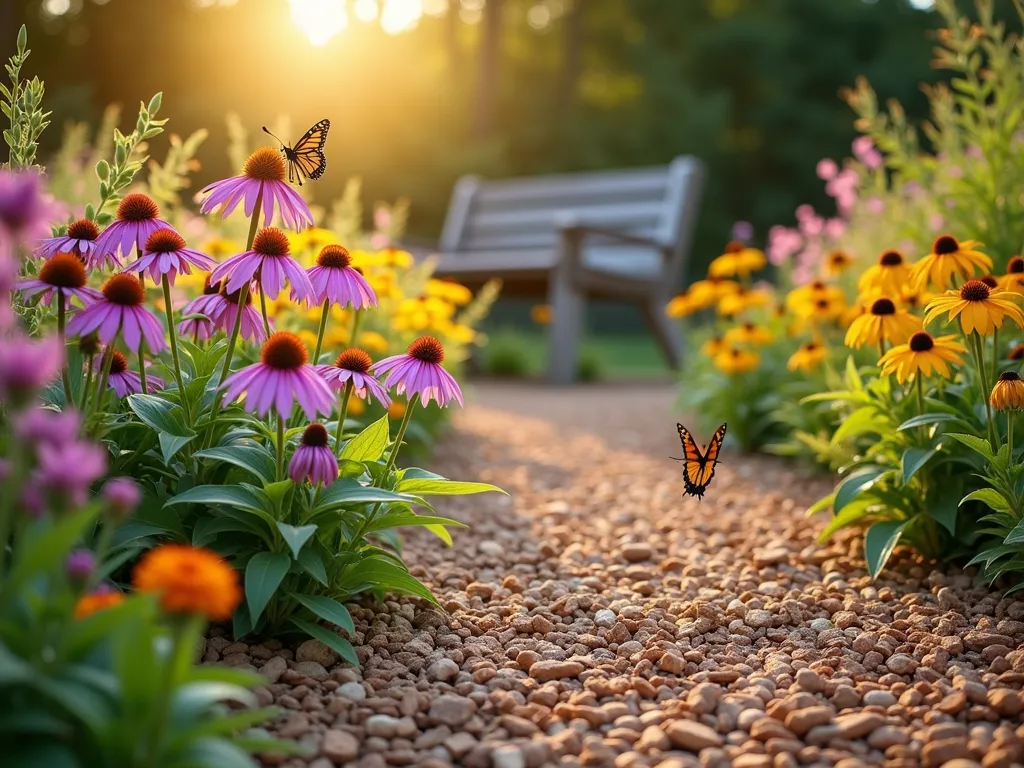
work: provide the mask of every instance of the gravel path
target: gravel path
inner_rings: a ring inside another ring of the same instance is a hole
[[[677,466],[664,457],[677,451],[668,388],[603,387],[557,391],[486,384],[440,446],[431,467],[453,477],[495,482],[512,494],[446,499],[440,509],[473,527],[455,533],[456,546],[448,551],[421,531],[408,536],[406,550],[413,572],[435,590],[444,612],[410,599],[354,608],[361,669],[339,665],[329,650],[312,640],[295,649],[236,643],[215,636],[207,644],[206,659],[258,668],[269,679],[259,698],[286,708],[270,729],[310,747],[307,759],[266,756],[267,765],[379,768],[386,766],[533,768],[550,765],[683,768],[687,766],[1012,766],[1024,760],[1024,649],[1024,602],[972,587],[970,578],[953,569],[944,574],[899,555],[885,577],[872,583],[852,537],[823,548],[814,540],[821,520],[805,520],[802,510],[828,487],[825,479],[809,479],[776,463],[728,455],[703,502],[682,498]]]

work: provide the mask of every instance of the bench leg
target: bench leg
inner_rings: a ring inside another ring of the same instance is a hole
[[[665,314],[665,307],[666,303],[659,298],[653,298],[644,303],[641,307],[645,320],[652,331],[670,368],[677,370],[681,367],[683,346],[683,339],[677,324]]]
[[[585,314],[585,298],[582,292],[573,285],[569,271],[560,266],[552,273],[549,288],[549,303],[552,309],[552,322],[549,332],[549,344],[548,379],[550,383],[560,385],[572,384],[576,377],[580,342],[583,330]]]

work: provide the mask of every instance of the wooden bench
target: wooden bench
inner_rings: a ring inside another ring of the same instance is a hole
[[[550,333],[548,376],[553,383],[570,383],[574,380],[587,298],[629,301],[638,305],[672,368],[679,368],[683,345],[676,326],[664,315],[665,304],[679,290],[693,235],[703,177],[702,163],[691,157],[678,157],[664,167],[492,180],[464,175],[455,186],[440,243],[436,274],[475,287],[494,277],[503,280],[503,296],[547,296],[553,315]]]

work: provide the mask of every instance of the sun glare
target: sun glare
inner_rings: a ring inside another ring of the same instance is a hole
[[[397,34],[415,28],[423,14],[423,5],[422,0],[387,0],[380,16],[380,26],[387,34]]]
[[[312,44],[318,46],[324,45],[335,35],[345,29],[348,24],[348,18],[343,0],[290,0],[292,18],[300,29],[306,34]]]

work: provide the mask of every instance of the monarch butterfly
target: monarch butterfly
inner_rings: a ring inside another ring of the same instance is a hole
[[[675,460],[683,462],[683,479],[685,493],[694,496],[703,497],[705,491],[712,480],[727,426],[724,422],[716,431],[706,449],[703,453],[694,440],[690,432],[681,424],[676,424],[684,452],[684,458]]]
[[[319,179],[326,169],[327,164],[325,155],[323,151],[330,125],[329,119],[323,119],[318,122],[307,131],[293,147],[287,145],[263,125],[262,130],[281,142],[281,151],[287,160],[289,181],[293,183],[296,179],[301,187],[304,177],[313,180]]]

